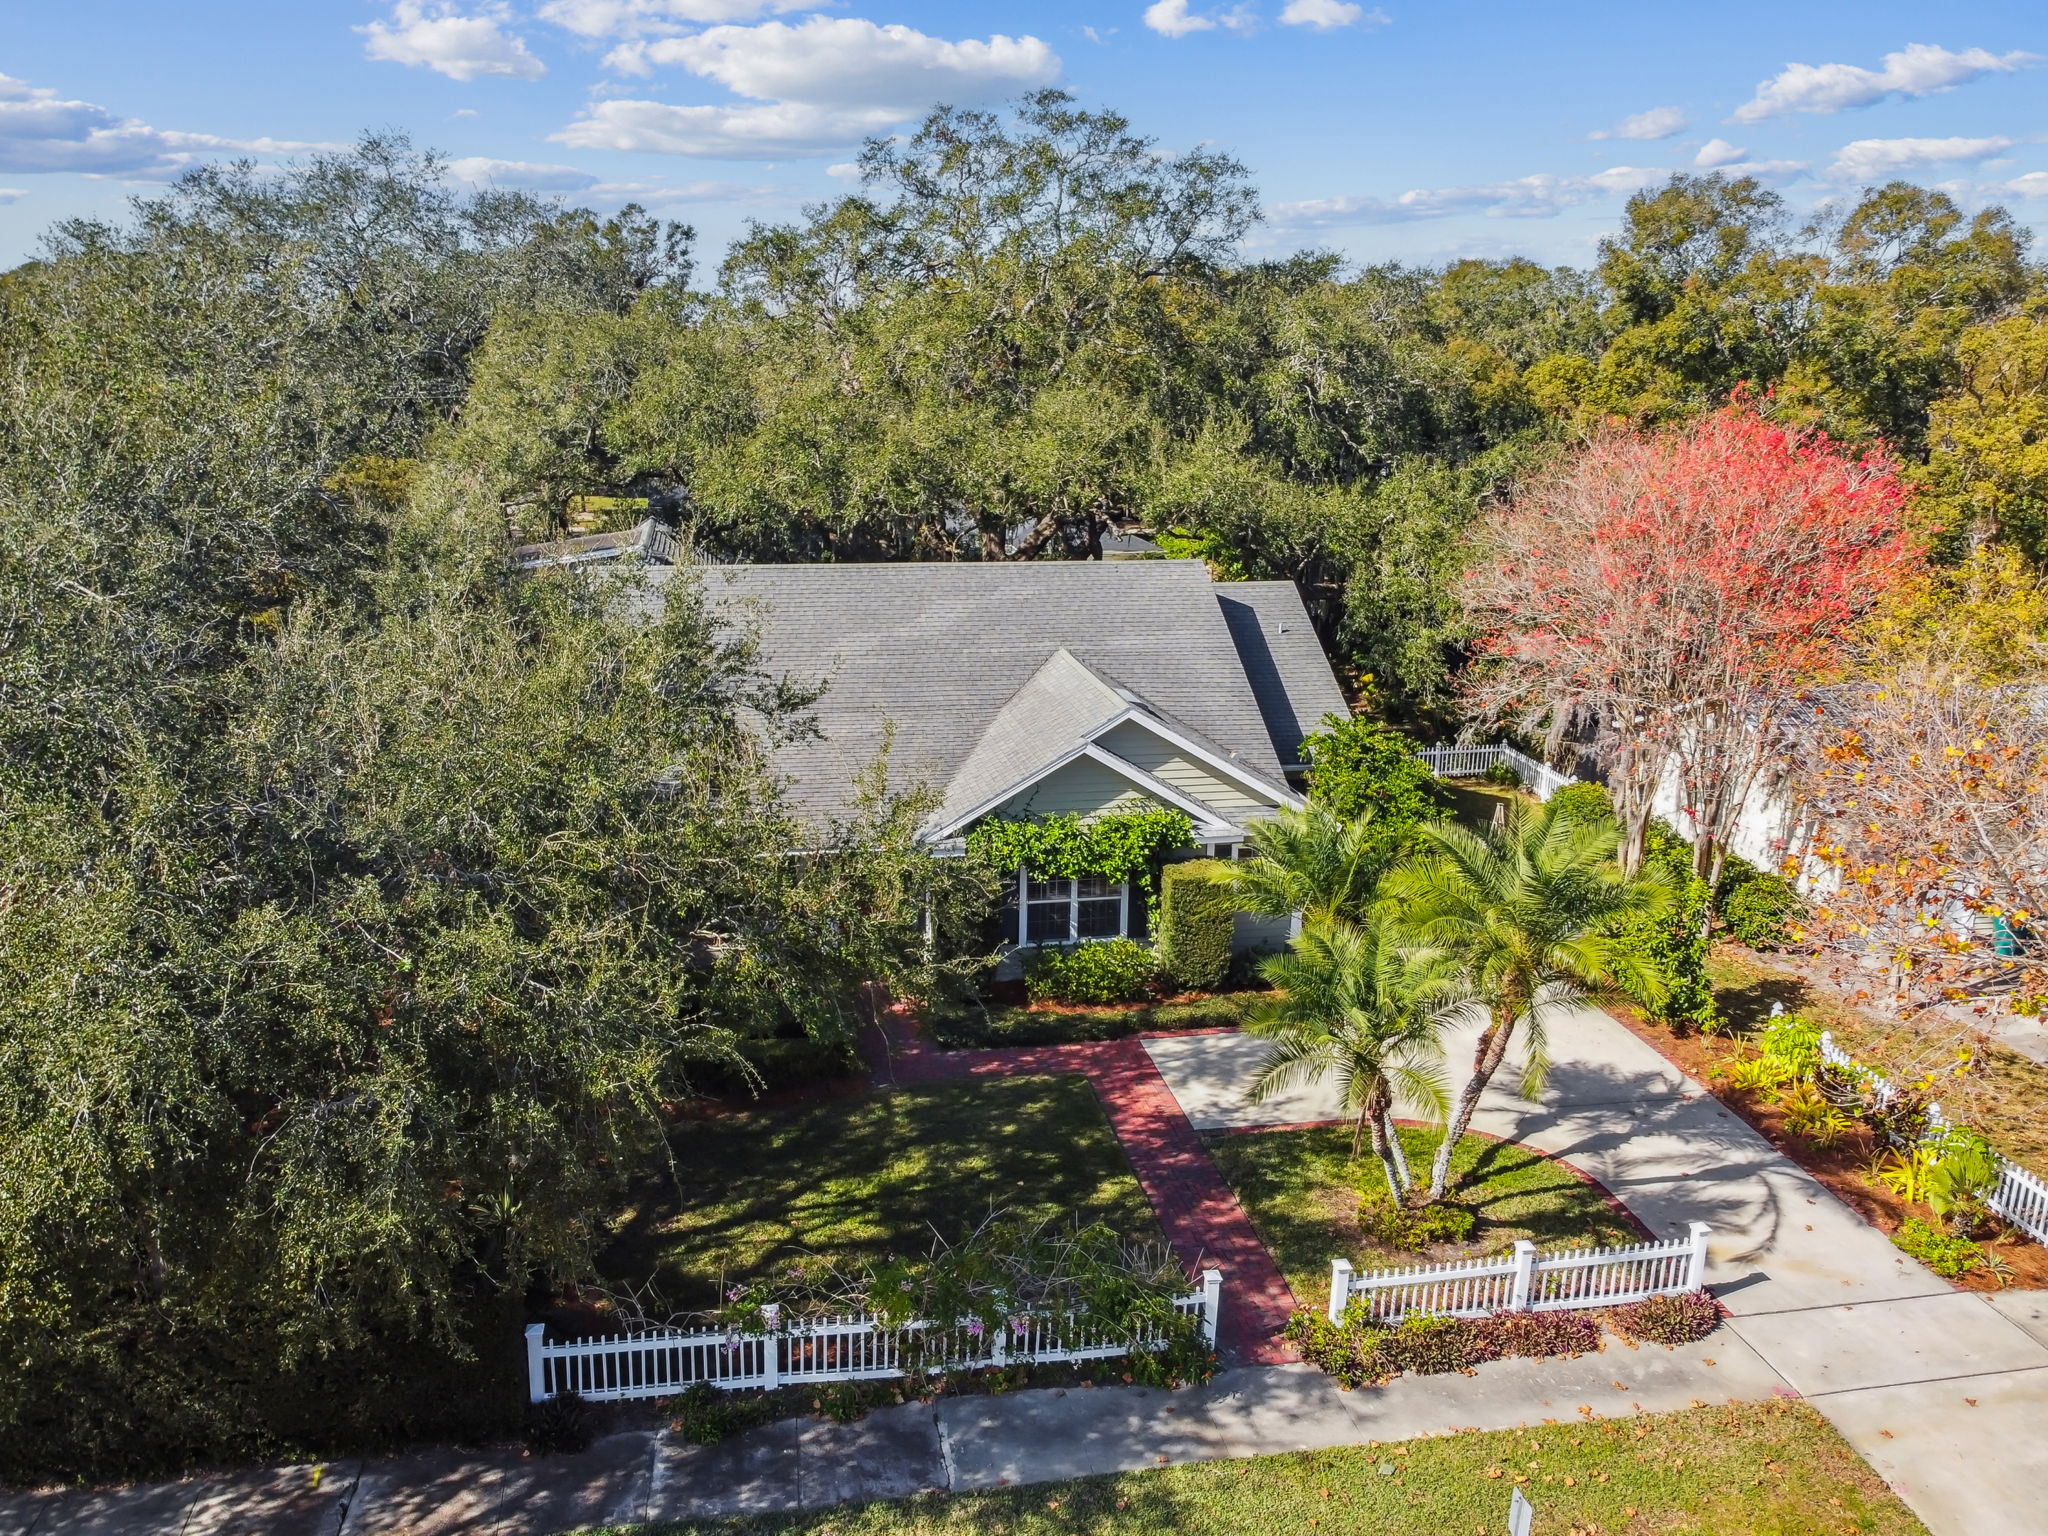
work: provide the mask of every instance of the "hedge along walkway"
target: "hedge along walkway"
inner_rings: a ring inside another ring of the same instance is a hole
[[[1226,1276],[1218,1352],[1231,1364],[1278,1364],[1296,1358],[1279,1336],[1297,1303],[1285,1280],[1144,1046],[1145,1037],[1054,1046],[943,1052],[925,1041],[910,1011],[892,1006],[863,1043],[877,1085],[928,1083],[987,1077],[1078,1074],[1088,1078],[1176,1255],[1191,1268],[1202,1263],[1218,1266]],[[1211,1032],[1186,1030],[1175,1037]]]

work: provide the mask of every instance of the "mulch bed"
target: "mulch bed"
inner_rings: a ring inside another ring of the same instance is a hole
[[[1932,1222],[1933,1215],[1925,1206],[1909,1205],[1868,1171],[1880,1154],[1874,1131],[1861,1123],[1831,1146],[1821,1147],[1784,1129],[1784,1116],[1775,1104],[1756,1093],[1734,1089],[1714,1076],[1713,1067],[1738,1055],[1727,1041],[1690,1034],[1681,1036],[1632,1008],[1609,1001],[1604,1009],[1625,1027],[1708,1088],[1724,1104],[1770,1142],[1775,1149],[1810,1173],[1869,1224],[1889,1236],[1911,1215]],[[2048,1290],[2048,1249],[2022,1236],[1996,1242],[1995,1250],[2012,1272],[2004,1288]],[[2002,1288],[1998,1280],[1981,1269],[1949,1282],[1962,1289],[1989,1292]]]

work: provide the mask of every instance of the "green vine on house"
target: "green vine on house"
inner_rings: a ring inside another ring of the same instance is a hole
[[[965,838],[968,852],[1004,874],[1026,867],[1039,878],[1052,879],[1100,876],[1119,881],[1140,877],[1158,854],[1190,844],[1194,825],[1186,813],[1163,806],[1139,810],[1110,812],[1084,820],[1073,813],[1019,820],[991,817],[971,829]]]

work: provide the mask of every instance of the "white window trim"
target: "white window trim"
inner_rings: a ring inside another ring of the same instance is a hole
[[[1078,937],[1080,895],[1077,880],[1071,877],[1053,877],[1066,879],[1069,886],[1068,905],[1067,939],[1057,942],[1061,944],[1079,944],[1105,942],[1112,938],[1129,938],[1131,880],[1118,881],[1119,914],[1117,934]],[[1030,870],[1020,865],[1017,876],[1017,895],[1018,913],[1016,939],[1019,948],[1044,947],[1028,938],[1031,905],[1050,906],[1055,903],[1046,901],[1032,902],[1029,898]]]

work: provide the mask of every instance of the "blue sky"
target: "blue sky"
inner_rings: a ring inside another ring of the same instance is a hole
[[[1896,175],[1947,186],[1970,207],[1997,200],[2038,229],[2048,218],[2048,14],[2038,1],[1948,5],[1727,0],[1709,10],[1671,5],[1382,0],[560,0],[103,0],[12,0],[0,39],[0,266],[31,255],[39,231],[65,215],[112,215],[193,161],[242,153],[273,161],[373,129],[401,128],[453,158],[455,173],[610,207],[630,199],[697,225],[711,260],[749,219],[777,219],[839,191],[862,134],[895,131],[936,100],[983,104],[1057,82],[1090,104],[1115,106],[1169,149],[1205,142],[1238,154],[1253,170],[1269,210],[1255,253],[1324,245],[1364,260],[1520,255],[1583,265],[1633,189],[1681,168],[1755,169],[1802,209]]]

